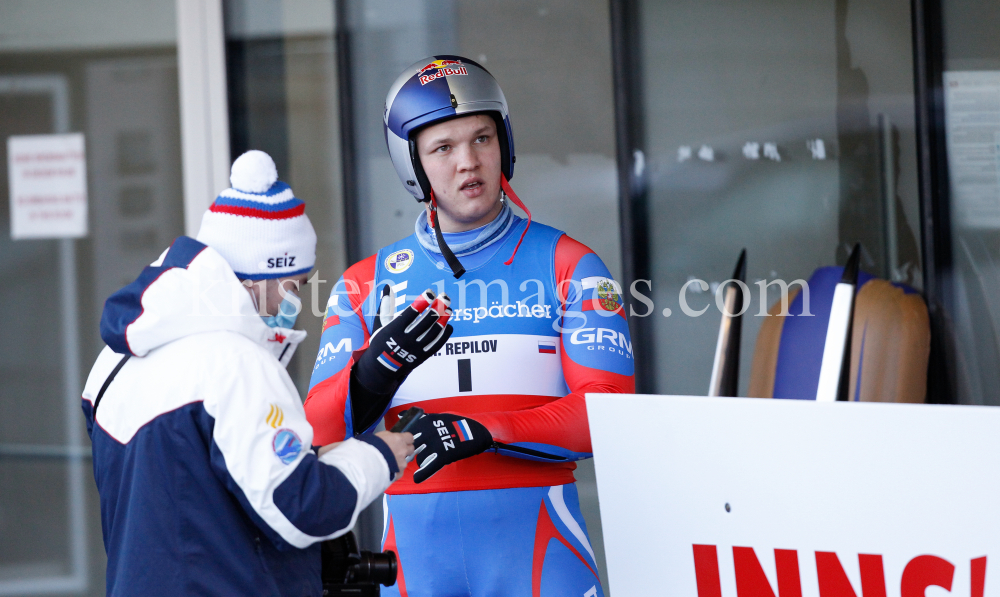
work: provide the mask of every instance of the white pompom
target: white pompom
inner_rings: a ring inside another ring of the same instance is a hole
[[[266,192],[278,179],[276,167],[271,157],[263,151],[251,150],[239,156],[232,165],[230,181],[233,188],[240,191],[257,194]]]

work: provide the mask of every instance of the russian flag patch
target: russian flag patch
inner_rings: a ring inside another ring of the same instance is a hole
[[[545,354],[557,354],[555,342],[547,341],[538,341],[538,352]]]
[[[472,439],[473,437],[471,430],[466,420],[462,419],[453,423],[456,435],[460,441],[467,441]]]
[[[377,359],[380,363],[389,369],[394,372],[398,371],[401,366],[401,364],[392,357],[389,353],[384,351]]]
[[[324,332],[331,327],[335,326],[340,324],[340,318],[337,314],[332,314],[327,316],[324,320],[323,325],[323,330]]]

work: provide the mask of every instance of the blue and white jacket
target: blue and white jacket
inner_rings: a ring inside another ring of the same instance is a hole
[[[389,487],[397,465],[385,443],[372,436],[349,440],[318,458],[312,449],[313,429],[307,421],[297,392],[282,364],[305,333],[267,327],[257,313],[249,295],[225,260],[214,250],[188,237],[179,237],[157,262],[143,270],[138,279],[107,299],[101,323],[102,337],[108,345],[93,366],[83,396],[82,405],[93,447],[94,473],[100,495],[103,535],[108,558],[107,595],[321,595],[319,541],[336,537],[351,529],[360,511]],[[101,388],[124,354],[133,354],[107,388],[94,417],[94,402]]]

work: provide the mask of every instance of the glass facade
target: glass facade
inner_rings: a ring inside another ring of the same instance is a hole
[[[334,49],[334,3],[316,0],[300,1],[227,0],[224,4],[229,107],[230,153],[234,159],[251,148],[265,151],[274,158],[279,175],[307,205],[307,212],[318,236],[316,269],[309,292],[302,292],[303,310],[296,326],[310,333],[293,358],[287,369],[303,397],[306,393],[319,340],[322,313],[332,285],[347,266],[344,239],[344,212],[340,162],[340,133],[338,116],[336,55]]]
[[[1000,399],[994,390],[1000,383],[1000,308],[1000,172],[1000,44],[995,33],[1000,23],[1000,8],[994,3],[977,3],[964,0],[943,4],[944,62],[943,85],[945,137],[949,178],[949,238],[943,241],[942,270],[948,336],[955,337],[947,355],[952,375],[949,383],[958,403],[1000,405]]]
[[[90,449],[80,409],[80,395],[89,368],[103,346],[97,329],[104,298],[130,280],[183,231],[180,158],[180,137],[174,3],[169,0],[142,4],[105,0],[64,2],[6,1],[0,4],[0,148],[0,273],[0,310],[9,315],[5,330],[11,340],[0,345],[0,566],[0,595],[66,594],[103,596],[105,560],[97,495],[89,459]],[[88,236],[81,239],[11,240],[7,144],[9,136],[72,133],[84,134],[87,169]]]
[[[743,323],[740,395],[747,395],[755,338],[763,320],[757,281],[808,279],[816,267],[843,264],[854,242],[862,243],[862,268],[877,276],[921,288],[920,221],[917,182],[909,1],[852,2],[833,1],[750,4],[743,2],[638,2],[637,22],[641,67],[638,71],[642,120],[642,188],[649,242],[649,271],[656,310],[632,326],[652,325],[655,393],[703,395],[707,393],[720,316],[714,307],[698,317],[684,317],[679,304],[680,291],[691,278],[709,281],[709,291],[689,285],[688,302],[695,311],[714,303],[714,290],[731,275],[741,249],[747,248],[747,281],[754,295]],[[778,298],[777,286],[771,286],[764,311]]]

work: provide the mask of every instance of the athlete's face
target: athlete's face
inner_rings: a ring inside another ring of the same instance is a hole
[[[493,220],[500,211],[500,149],[495,121],[487,115],[477,114],[432,125],[418,133],[416,142],[421,163],[433,190],[438,206],[442,231],[453,232],[469,230],[486,224]]]

